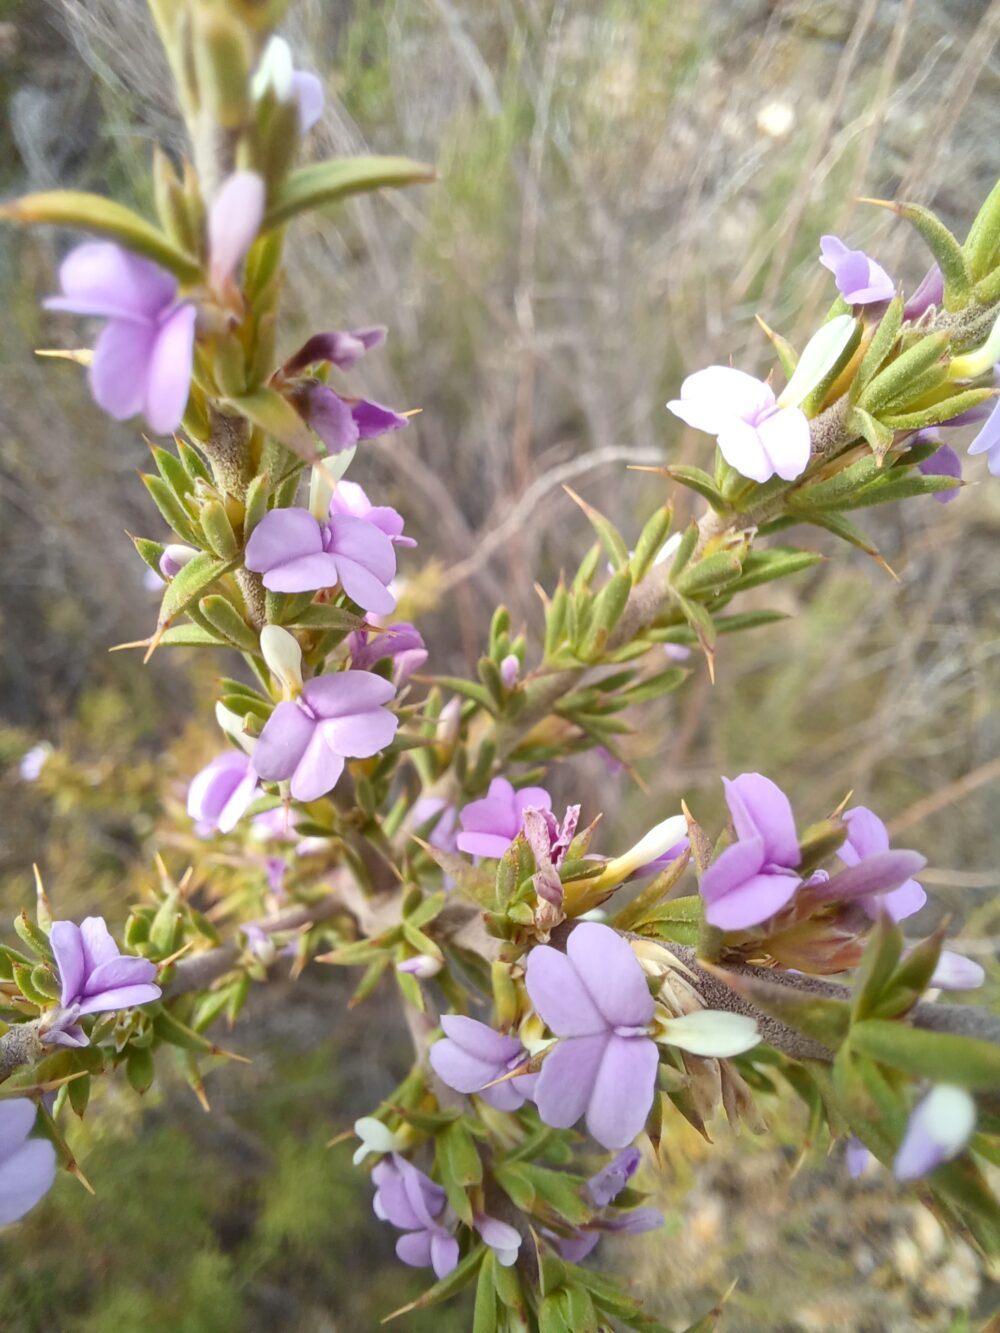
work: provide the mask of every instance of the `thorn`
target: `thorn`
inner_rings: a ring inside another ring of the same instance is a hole
[[[408,418],[414,417],[422,413],[423,409],[421,408],[414,408],[398,413],[402,416]]]
[[[864,204],[868,204],[894,212],[898,214],[902,213],[904,206],[891,201],[868,197],[860,196],[856,198],[856,202]]]
[[[653,465],[627,465],[625,470],[659,474],[669,478],[672,475],[668,467]]]
[[[194,941],[188,941],[174,953],[157,964],[157,974],[171,965],[178,959],[190,951],[194,946]]]
[[[90,1195],[95,1196],[96,1192],[80,1168],[74,1158],[65,1163],[65,1168],[85,1189]]]
[[[111,646],[108,651],[112,653],[129,649],[142,648],[148,647],[151,641],[149,638],[145,640],[129,642]]]
[[[148,649],[143,658],[143,665],[148,663],[159,645],[166,631],[169,627],[169,624],[159,625],[153,636],[148,642]]]
[[[328,1141],[325,1145],[328,1149],[337,1146],[341,1143],[349,1140],[355,1137],[355,1133],[353,1129],[347,1129],[336,1135]]]
[[[252,1059],[227,1050],[216,1045],[213,1045],[209,1053],[212,1055],[217,1056],[246,1065],[250,1065],[253,1063]]]
[[[42,358],[67,360],[83,366],[90,366],[93,359],[93,349],[44,349],[35,349],[35,355]]]

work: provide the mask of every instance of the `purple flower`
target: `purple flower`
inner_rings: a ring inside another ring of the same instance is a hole
[[[772,782],[758,773],[748,773],[732,781],[723,778],[727,802],[737,838],[704,873],[699,890],[705,903],[705,920],[723,930],[740,930],[761,924],[786,905],[794,895],[802,880],[795,872],[802,859],[789,798]]]
[[[641,967],[627,942],[613,928],[585,921],[570,932],[566,955],[549,946],[536,946],[528,955],[525,984],[537,1013],[561,1041],[547,1054],[533,1094],[542,1121],[556,1128],[569,1128],[585,1115],[588,1131],[604,1147],[617,1150],[632,1141],[642,1128],[653,1100],[658,1060],[657,1047],[648,1034],[655,1008]]]
[[[980,964],[952,951],[942,950],[930,982],[930,986],[949,991],[964,991],[976,989],[984,983],[985,971]]]
[[[404,521],[399,512],[389,506],[373,506],[363,488],[357,483],[341,480],[334,491],[330,503],[330,516],[338,514],[349,515],[362,519],[378,528],[396,545],[404,547],[416,547],[416,540],[403,535]]]
[[[570,1237],[561,1237],[542,1228],[542,1233],[560,1256],[567,1262],[578,1264],[591,1253],[598,1243],[603,1233],[614,1233],[634,1235],[657,1229],[663,1225],[663,1216],[656,1208],[645,1207],[606,1215],[585,1228],[579,1229]]]
[[[338,369],[347,370],[353,368],[366,352],[384,343],[387,331],[384,326],[373,326],[356,330],[344,331],[334,330],[312,335],[294,355],[287,359],[282,368],[286,376],[296,375],[313,365],[327,363],[335,365]]]
[[[397,1240],[396,1253],[402,1262],[415,1267],[432,1266],[438,1280],[448,1275],[458,1264],[459,1244],[443,1224],[446,1208],[446,1197],[443,1189],[404,1158],[393,1152],[391,1159],[381,1161],[372,1171],[372,1179],[376,1186],[373,1209],[379,1219],[389,1222],[406,1233]]]
[[[852,305],[859,305],[890,301],[895,294],[895,286],[888,274],[862,251],[849,249],[840,239],[832,235],[824,235],[820,242],[821,254],[820,263],[833,273],[838,290],[845,300]]]
[[[395,599],[386,587],[396,572],[395,554],[390,539],[374,525],[356,517],[336,513],[322,524],[304,508],[271,509],[254,530],[245,548],[245,567],[263,575],[264,586],[272,591],[289,593],[317,590],[339,584],[345,594],[366,611],[382,614],[395,610]]]
[[[920,318],[932,306],[939,306],[943,300],[943,275],[939,266],[935,263],[930,268],[915,291],[904,305],[904,319],[912,321]]]
[[[536,868],[533,880],[537,895],[554,906],[561,908],[564,896],[559,869],[574,838],[580,815],[580,804],[568,806],[561,826],[549,809],[528,806],[522,813],[522,830],[533,854]]]
[[[532,1094],[537,1075],[523,1075],[491,1087],[486,1086],[524,1064],[528,1057],[519,1039],[501,1034],[485,1024],[461,1015],[444,1015],[440,1021],[446,1036],[430,1048],[429,1058],[433,1069],[447,1086],[464,1094],[477,1093],[489,1104],[499,1110],[512,1111],[519,1109]]]
[[[407,418],[373,401],[341,396],[327,385],[317,380],[305,380],[296,385],[290,393],[296,408],[310,427],[323,441],[331,453],[340,453],[362,441],[404,428],[408,423]]]
[[[159,570],[165,580],[169,580],[175,577],[198,553],[195,549],[185,545],[174,543],[165,547],[158,563]],[[155,585],[159,590],[162,586],[158,580]]]
[[[873,1159],[872,1155],[864,1144],[856,1136],[851,1136],[847,1141],[845,1157],[848,1173],[852,1179],[858,1179]]]
[[[880,857],[889,852],[889,837],[884,823],[868,808],[859,806],[845,812],[843,818],[848,830],[847,840],[838,851],[839,858],[849,867],[855,867],[871,858]],[[891,891],[861,896],[861,906],[874,921],[883,909],[896,921],[903,920],[920,910],[926,902],[927,894],[915,879],[907,879]],[[836,886],[840,876],[835,876],[829,882],[831,886]],[[835,887],[829,890],[831,898],[835,893]]]
[[[60,1003],[63,1009],[78,1005],[77,1016],[129,1008],[160,999],[161,989],[152,982],[157,972],[155,964],[144,958],[122,955],[102,917],[87,917],[80,926],[68,921],[58,921],[52,924],[50,939],[61,982]]]
[[[325,99],[321,80],[313,73],[294,69],[291,50],[287,42],[280,37],[271,36],[252,78],[251,91],[256,100],[271,90],[278,101],[284,103],[294,99],[297,103],[300,134],[304,136],[315,126],[321,116]]]
[[[51,1187],[55,1179],[56,1157],[52,1143],[46,1139],[28,1137],[35,1124],[36,1107],[28,1098],[18,1098],[0,1101],[0,1226],[17,1221],[35,1206]]]
[[[38,780],[44,767],[53,751],[53,746],[48,741],[43,741],[32,747],[22,755],[18,768],[19,777],[26,782],[34,782]]]
[[[333,789],[343,771],[345,758],[371,757],[392,742],[399,719],[384,706],[396,694],[392,683],[366,672],[350,670],[307,680],[298,699],[278,704],[259,737],[253,756],[253,767],[264,781],[291,781],[291,796],[306,803],[317,799]]]
[[[918,469],[922,474],[930,476],[944,476],[961,480],[962,476],[961,460],[953,448],[943,443],[938,450],[918,464]],[[924,443],[939,442],[940,438],[938,431],[932,427],[918,432],[912,443]],[[958,497],[958,488],[950,488],[932,493],[939,503],[947,503]]]
[[[682,384],[680,399],[669,401],[666,407],[690,426],[715,436],[723,459],[741,475],[763,484],[775,474],[786,480],[795,479],[804,471],[809,461],[811,444],[809,422],[799,407],[778,407],[772,387],[746,373],[729,367],[712,366],[686,377]]]
[[[491,781],[486,797],[468,804],[458,813],[462,829],[456,841],[459,850],[476,856],[498,858],[502,856],[521,832],[524,812],[530,807],[545,810],[551,810],[551,795],[540,787],[527,787],[516,791],[507,779],[496,778]]]
[[[926,1175],[961,1152],[969,1141],[975,1128],[976,1108],[973,1099],[964,1089],[940,1083],[918,1104],[911,1114],[903,1140],[893,1164],[894,1175],[901,1181],[910,1181]]]
[[[502,1266],[511,1267],[516,1261],[521,1242],[520,1233],[510,1225],[483,1213],[475,1213],[474,1218],[474,1225],[484,1242],[494,1251],[497,1261]]]
[[[624,1149],[603,1169],[588,1180],[587,1189],[592,1201],[599,1207],[604,1207],[611,1203],[626,1186],[637,1170],[641,1160],[641,1153],[635,1146]]]
[[[195,831],[199,837],[209,837],[215,832],[230,833],[259,793],[257,776],[249,757],[240,751],[229,749],[215,758],[195,776],[189,785],[187,799],[187,813],[195,822]]]
[[[413,828],[418,830],[437,815],[436,823],[426,836],[426,841],[440,850],[452,852],[457,851],[456,830],[458,819],[458,810],[439,797],[423,797],[416,802],[410,814],[409,823]]]
[[[399,622],[386,627],[383,632],[372,636],[366,629],[350,633],[347,641],[352,664],[356,669],[371,670],[380,662],[386,659],[392,659],[392,679],[398,690],[426,662],[428,654],[424,641],[418,630],[411,623]]]
[[[46,308],[107,319],[96,344],[89,372],[90,389],[97,404],[120,421],[142,412],[154,433],[169,434],[179,426],[189,395],[196,315],[194,304],[177,302],[178,285],[174,277],[156,264],[109,242],[90,242],[77,247],[66,256],[59,270],[62,295],[46,300]]]
[[[232,282],[237,268],[248,251],[256,236],[263,218],[266,195],[265,183],[259,175],[248,170],[232,173],[220,186],[209,209],[207,224],[210,259],[210,279],[212,287],[220,294]]]
[[[499,666],[501,681],[505,689],[512,690],[517,683],[520,674],[521,664],[516,654],[511,653],[504,657]]]
[[[1000,401],[993,408],[990,415],[968,450],[969,455],[987,454],[987,466],[990,473],[995,476],[1000,476]]]

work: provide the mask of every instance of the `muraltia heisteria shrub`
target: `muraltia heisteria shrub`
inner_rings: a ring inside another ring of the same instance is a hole
[[[822,812],[756,772],[724,780],[730,823],[707,832],[685,807],[623,849],[601,839],[598,810],[553,812],[545,775],[563,756],[599,746],[614,773],[620,740],[648,700],[682,687],[700,653],[711,673],[723,635],[768,625],[776,614],[739,609],[743,591],[806,569],[818,558],[779,539],[792,524],[814,524],[877,556],[850,513],[877,504],[956,496],[962,469],[939,430],[983,418],[973,452],[1000,474],[1000,426],[992,375],[1000,350],[1000,185],[991,193],[962,244],[927,210],[891,204],[925,239],[935,264],[909,298],[874,260],[827,235],[820,254],[839,292],[824,322],[801,351],[767,328],[779,363],[765,382],[722,363],[688,375],[668,409],[717,442],[704,467],[664,466],[666,482],[694,489],[707,503],[700,521],[673,532],[669,502],[628,535],[580,501],[597,539],[572,579],[549,591],[543,644],[512,635],[508,612],[496,610],[475,680],[420,675],[435,653],[415,625],[395,619],[397,563],[408,559],[404,517],[362,490],[365,440],[407,427],[407,414],[358,396],[351,372],[386,336],[352,310],[349,329],[317,332],[298,348],[285,347],[279,317],[285,238],[299,215],[360,191],[432,181],[432,169],[404,159],[372,157],[294,164],[322,108],[322,87],[272,31],[284,6],[237,0],[150,0],[190,135],[190,159],[152,153],[156,221],[103,197],[60,190],[4,206],[7,221],[77,228],[89,237],[65,255],[47,307],[100,321],[92,350],[73,350],[99,406],[160,436],[145,485],[170,534],[134,544],[163,586],[158,618],[142,648],[201,647],[219,654],[219,756],[191,780],[188,809],[199,835],[242,854],[248,873],[224,938],[206,910],[212,896],[161,870],[158,892],[118,923],[53,921],[45,893],[13,923],[20,942],[0,949],[0,1223],[22,1217],[52,1185],[58,1163],[75,1173],[70,1112],[84,1114],[92,1079],[117,1073],[140,1095],[155,1079],[163,1047],[174,1047],[200,1097],[204,1064],[224,1055],[211,1031],[239,1014],[251,983],[288,956],[294,973],[317,961],[361,970],[353,1002],[395,985],[414,1039],[414,1064],[391,1096],[356,1123],[356,1161],[403,1262],[433,1270],[423,1306],[475,1285],[475,1330],[661,1328],[614,1282],[583,1264],[604,1233],[642,1233],[662,1221],[636,1188],[642,1143],[658,1144],[668,1102],[701,1130],[716,1111],[763,1128],[759,1103],[784,1080],[808,1103],[814,1134],[848,1142],[851,1170],[872,1153],[989,1256],[1000,1250],[1000,1210],[980,1166],[1000,1153],[1000,1019],[981,1007],[927,1001],[926,991],[975,988],[982,970],[942,948],[942,932],[908,943],[899,924],[923,905],[920,852],[890,847],[884,824],[864,805]]]

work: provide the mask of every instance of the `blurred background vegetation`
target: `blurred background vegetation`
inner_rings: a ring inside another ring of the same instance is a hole
[[[357,372],[373,397],[422,412],[407,432],[370,445],[351,475],[404,513],[421,546],[405,563],[407,612],[420,623],[438,672],[468,669],[498,600],[532,631],[541,623],[535,580],[548,588],[586,549],[589,530],[561,488],[567,482],[632,533],[663,496],[662,481],[625,465],[705,460],[709,444],[664,412],[683,374],[715,360],[762,372],[772,362],[754,313],[799,343],[832,298],[829,276],[816,263],[819,232],[837,231],[912,288],[928,265],[918,243],[888,214],[857,204],[858,195],[926,201],[961,233],[1000,170],[1000,3],[955,0],[297,0],[287,28],[299,62],[325,77],[328,102],[311,153],[402,152],[438,163],[436,186],[366,199],[296,226],[283,348],[317,328],[387,323],[391,342]],[[233,1043],[254,1061],[212,1072],[207,1117],[180,1080],[138,1099],[106,1085],[76,1140],[96,1201],[69,1179],[0,1245],[0,1328],[16,1330],[293,1330],[365,1330],[419,1291],[422,1278],[397,1264],[346,1147],[324,1146],[395,1084],[408,1056],[391,994],[347,1014],[348,979],[317,968],[294,984],[277,977],[255,994]],[[823,815],[851,789],[930,859],[924,928],[945,914],[999,987],[1000,599],[995,595],[1000,489],[978,461],[973,484],[947,507],[928,499],[866,520],[899,581],[864,556],[811,531],[795,535],[832,559],[759,603],[789,612],[782,624],[723,645],[714,689],[701,666],[629,744],[646,791],[586,756],[554,771],[553,790],[604,812],[608,849],[687,799],[708,820],[721,815],[718,775],[756,767],[793,792],[802,823]],[[116,923],[153,880],[155,847],[177,874],[197,852],[181,807],[187,780],[219,746],[209,718],[217,662],[162,652],[146,667],[108,647],[148,633],[154,602],[125,532],[162,535],[135,475],[146,453],[136,430],[110,422],[91,403],[75,366],[36,360],[34,347],[75,345],[79,324],[39,310],[67,236],[5,234],[0,259],[0,789],[0,906],[8,918],[27,900],[35,860],[61,916],[98,908]],[[806,1129],[796,1104],[769,1107],[773,1139],[704,1145],[680,1120],[665,1143],[658,1183],[667,1229],[600,1252],[600,1262],[625,1267],[659,1317],[683,1328],[739,1277],[719,1326],[726,1330],[971,1330],[999,1304],[993,1274],[880,1176],[847,1182],[840,1155],[799,1163]],[[147,210],[150,141],[182,146],[165,71],[139,0],[0,0],[0,194],[63,185],[113,192]],[[451,1308],[402,1321],[412,1329],[463,1330],[467,1312]],[[55,747],[35,782],[20,776],[23,753],[43,740]],[[222,847],[210,865],[232,874]]]

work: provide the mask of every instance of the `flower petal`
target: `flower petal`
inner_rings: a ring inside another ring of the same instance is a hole
[[[161,997],[162,991],[158,986],[150,984],[137,985],[120,987],[91,996],[81,1002],[79,1012],[81,1016],[93,1013],[104,1012],[130,1008],[155,1001]]]
[[[262,575],[265,588],[276,592],[295,593],[335,587],[339,582],[340,566],[335,556],[325,552],[299,557],[272,568]]]
[[[266,514],[254,529],[246,545],[245,556],[246,568],[262,574],[297,559],[322,553],[324,548],[320,524],[307,510],[300,508],[275,509]]]
[[[65,1008],[81,993],[85,977],[85,957],[80,929],[75,923],[67,921],[55,921],[51,927],[50,940],[61,982],[60,1004]]]
[[[654,1002],[645,980],[645,974],[629,944],[618,932],[607,926],[596,922],[581,922],[571,931],[567,945],[567,953],[579,977],[608,1026],[642,1027],[649,1023],[653,1016]]]
[[[743,476],[761,483],[766,482],[774,473],[774,469],[761,441],[756,427],[738,418],[732,418],[726,422],[718,434],[717,441],[719,449],[727,463]]]
[[[441,1025],[445,1033],[460,1049],[477,1058],[491,1063],[498,1067],[506,1066],[507,1062],[520,1054],[523,1049],[520,1041],[516,1038],[502,1034],[488,1025],[463,1015],[450,1014],[442,1016]]]
[[[158,334],[156,326],[151,324],[138,324],[116,319],[106,325],[97,339],[89,372],[89,382],[92,395],[100,407],[116,420],[124,420],[141,411],[145,403],[151,363]]]
[[[586,1116],[587,1127],[592,1136],[607,1149],[624,1148],[641,1132],[653,1101],[659,1055],[655,1042],[645,1037],[620,1037],[613,1034],[608,1041],[594,1082]]]
[[[193,304],[188,303],[180,307],[162,324],[153,346],[149,362],[145,390],[144,414],[151,429],[158,434],[171,434],[180,424],[189,398],[197,310]]]
[[[295,799],[306,802],[319,799],[335,787],[344,769],[344,758],[332,750],[320,726],[317,726],[291,777],[290,792]]]
[[[5,1225],[21,1218],[36,1205],[51,1187],[55,1179],[56,1165],[55,1149],[47,1139],[31,1139],[4,1160],[0,1168],[0,1225]]]
[[[798,876],[788,873],[762,874],[752,876],[732,888],[723,896],[711,903],[706,903],[705,918],[710,924],[725,930],[742,930],[761,924],[786,905],[794,896],[801,882]],[[724,856],[736,849],[731,847]],[[701,884],[704,891],[705,878]]]
[[[579,1037],[606,1033],[609,1025],[569,958],[549,945],[533,947],[528,956],[525,983],[534,1008],[553,1033],[563,1037]]]
[[[775,398],[770,386],[743,371],[718,365],[705,368],[686,377],[681,386],[680,398],[667,404],[668,408],[693,428],[717,436],[733,418],[751,419],[774,404]]]
[[[809,463],[811,447],[811,437],[808,419],[798,406],[788,406],[758,421],[756,429],[758,440],[767,455],[773,472],[785,480],[793,480],[802,474]]]
[[[365,671],[349,670],[313,678],[305,683],[302,696],[320,719],[340,718],[368,712],[389,702],[395,695],[395,688],[391,682]]]
[[[759,773],[745,773],[733,780],[723,779],[727,803],[739,840],[750,840],[758,835],[763,841],[763,862],[789,868],[798,867],[801,859],[793,811],[786,795],[775,783]]]
[[[152,321],[174,299],[177,289],[176,279],[168,272],[149,260],[140,257],[111,242],[90,242],[75,247],[62,262],[59,273],[63,296],[49,298],[45,303],[47,308],[85,315],[142,322]]]
[[[254,770],[266,781],[279,781],[291,778],[311,741],[317,724],[294,702],[288,701],[278,704],[259,737],[252,758]]]
[[[207,223],[209,246],[211,283],[218,291],[228,283],[256,236],[263,218],[266,190],[264,180],[254,172],[238,171],[229,176],[220,187],[210,206]]]
[[[568,1128],[575,1124],[587,1110],[609,1039],[609,1033],[563,1040],[546,1056],[535,1090],[534,1098],[540,1117],[545,1124],[555,1128]],[[536,948],[529,957],[533,957],[540,951]]]

